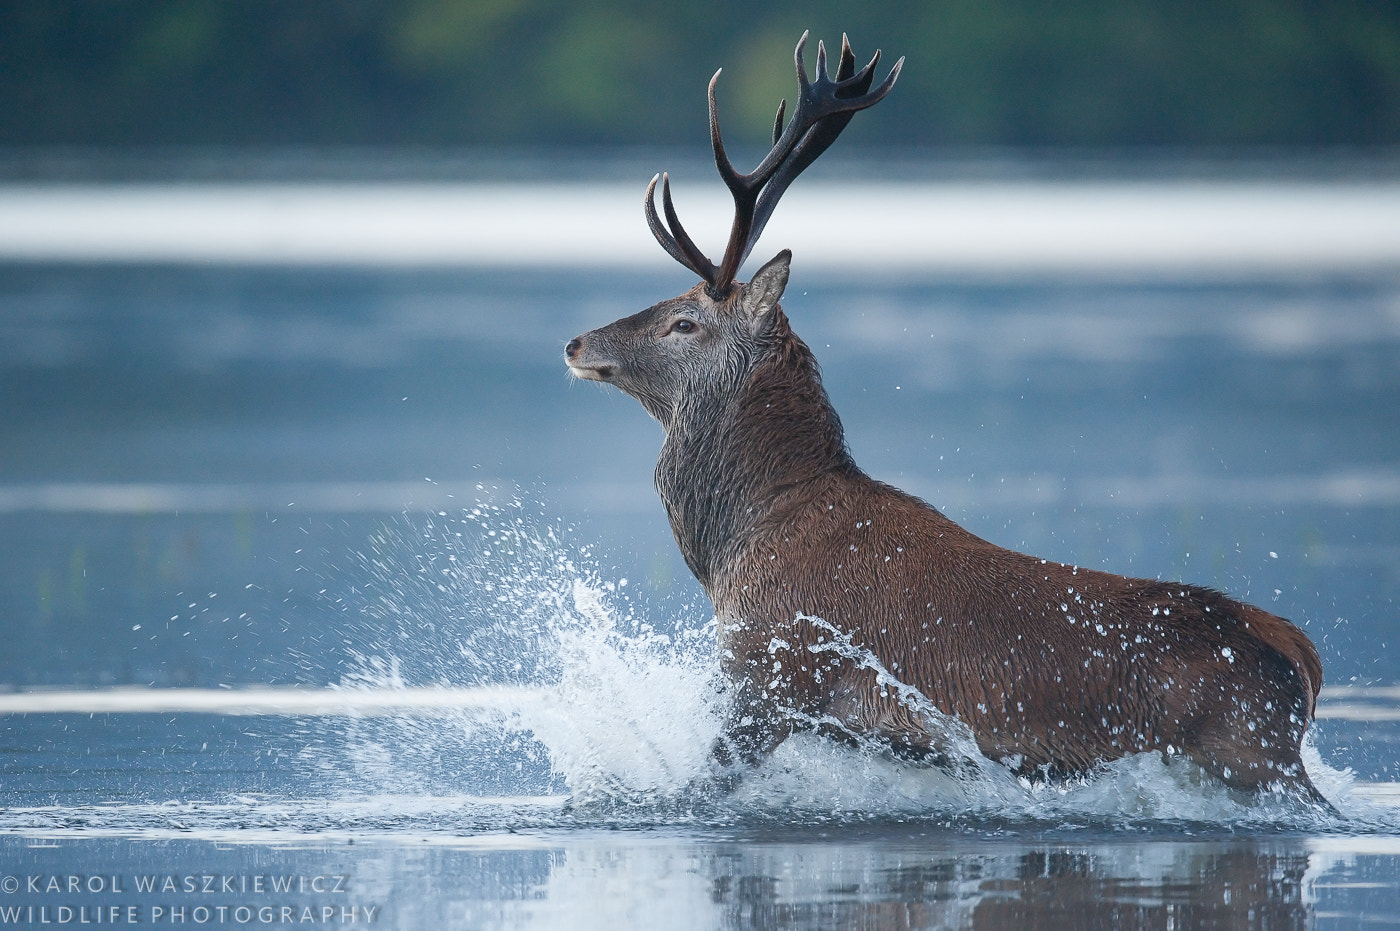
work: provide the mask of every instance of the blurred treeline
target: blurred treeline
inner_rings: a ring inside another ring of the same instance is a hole
[[[863,120],[869,137],[894,145],[1093,146],[1388,146],[1400,142],[1400,1],[1383,0],[944,0],[850,4],[834,0],[665,2],[638,0],[0,0],[0,145],[703,145],[705,84],[717,66],[726,68],[720,91],[727,132],[738,140],[761,141],[777,101],[794,87],[790,52],[803,28],[835,45],[847,30],[859,57],[878,48],[909,59],[897,93]]]

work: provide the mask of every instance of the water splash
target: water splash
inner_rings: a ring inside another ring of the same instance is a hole
[[[808,617],[831,635],[817,647],[874,672],[877,684],[920,716],[958,765],[945,769],[900,760],[875,741],[849,747],[802,733],[784,742],[764,764],[721,792],[708,752],[722,729],[726,692],[717,675],[714,623],[705,607],[650,603],[630,592],[626,579],[609,580],[569,527],[539,517],[534,507],[518,500],[394,524],[377,534],[361,561],[359,621],[381,630],[383,652],[360,655],[343,688],[508,686],[508,700],[496,705],[415,715],[352,719],[319,743],[322,749],[339,742],[343,756],[328,768],[343,791],[451,798],[567,798],[568,805],[549,807],[544,819],[607,823],[693,819],[722,823],[779,819],[981,818],[1104,824],[1163,821],[1239,824],[1320,823],[1290,798],[1246,800],[1206,778],[1187,760],[1141,755],[1106,764],[1081,779],[1052,784],[1030,783],[981,756],[971,733],[828,622]],[[1319,788],[1336,800],[1348,798],[1349,776],[1328,768],[1309,744],[1307,766]]]
[[[364,624],[382,629],[383,652],[357,655],[342,688],[509,686],[516,700],[500,707],[463,709],[429,716],[352,720],[341,735],[352,768],[347,787],[366,791],[420,789],[450,793],[567,793],[577,802],[596,799],[650,803],[678,796],[708,772],[708,748],[720,731],[722,691],[714,675],[714,628],[707,616],[683,606],[655,612],[629,596],[627,579],[606,580],[597,569],[588,547],[575,542],[570,527],[538,517],[531,505],[515,500],[502,504],[478,504],[455,517],[442,513],[419,521],[403,520],[378,532],[362,558],[358,603],[348,602]]]

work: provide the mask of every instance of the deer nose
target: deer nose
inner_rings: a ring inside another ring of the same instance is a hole
[[[565,354],[567,359],[573,359],[583,347],[583,343],[580,337],[575,337],[568,342],[565,347]]]

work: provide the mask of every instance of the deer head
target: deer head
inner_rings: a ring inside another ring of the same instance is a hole
[[[800,88],[792,118],[785,123],[786,101],[779,104],[774,123],[772,150],[750,174],[738,173],[726,154],[719,126],[716,86],[721,72],[716,71],[708,90],[710,136],[717,167],[734,200],[735,211],[727,246],[719,264],[712,263],[685,231],[676,213],[667,174],[654,177],[647,188],[643,206],[650,229],[665,251],[704,280],[691,291],[569,341],[564,352],[571,372],[578,377],[612,384],[636,398],[669,431],[683,402],[714,397],[740,379],[768,336],[787,327],[777,303],[787,282],[790,253],[784,249],[746,284],[734,281],[738,270],[755,245],[782,194],[795,178],[832,144],[857,111],[874,105],[892,89],[904,61],[901,57],[880,85],[871,90],[880,53],[858,72],[848,40],[844,36],[835,79],[828,77],[825,45],[818,43],[816,75],[809,79],[802,54],[808,37],[805,32],[793,54]],[[654,196],[660,181],[665,222],[658,215]]]

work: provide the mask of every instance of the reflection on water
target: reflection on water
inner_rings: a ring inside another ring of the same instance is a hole
[[[6,896],[1,908],[136,906],[150,922],[153,910],[186,907],[186,924],[194,923],[193,909],[281,907],[311,908],[317,919],[328,905],[335,925],[349,909],[375,909],[376,925],[401,928],[846,928],[899,929],[961,927],[1189,928],[1194,927],[1337,928],[1390,920],[1396,891],[1395,848],[1341,857],[1289,838],[1188,838],[1154,835],[1087,841],[1066,837],[990,840],[955,829],[906,829],[891,825],[851,829],[842,837],[680,837],[668,832],[581,838],[507,835],[425,844],[401,840],[266,847],[194,840],[142,843],[112,839],[76,839],[38,848],[0,837],[0,854],[28,874],[62,876],[77,872],[115,878],[124,891],[93,894],[25,893]],[[235,877],[338,877],[321,885],[341,891],[171,893],[137,891],[136,877]]]
[[[862,850],[856,857],[821,858],[820,851],[773,850],[744,858],[734,873],[714,878],[715,897],[726,926],[787,928],[854,927],[897,929],[942,927],[1005,928],[1066,926],[1079,928],[1236,926],[1307,927],[1315,914],[1304,884],[1309,862],[1307,853],[1273,849],[1266,845],[1205,842],[1144,845],[1037,845],[1028,849],[965,850],[930,856],[927,852]],[[823,879],[805,889],[784,880],[784,862],[795,854],[827,860],[809,874]]]

